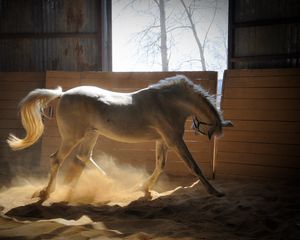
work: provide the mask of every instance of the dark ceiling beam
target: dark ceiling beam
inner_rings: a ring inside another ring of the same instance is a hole
[[[236,28],[244,28],[253,27],[264,26],[268,26],[284,24],[291,24],[300,23],[300,17],[294,17],[290,18],[286,18],[270,19],[258,20],[246,22],[233,23],[233,27]]]
[[[79,33],[71,32],[69,33],[0,33],[0,38],[3,39],[17,39],[28,38],[32,39],[45,38],[71,38],[75,37],[82,38],[93,38],[97,37],[97,33]]]

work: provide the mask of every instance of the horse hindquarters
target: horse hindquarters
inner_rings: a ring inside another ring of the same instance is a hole
[[[68,110],[68,104],[64,104],[67,102],[64,102],[65,97],[63,95],[57,105],[56,113],[56,117],[58,128],[60,135],[61,139],[61,143],[57,151],[53,154],[51,156],[50,176],[47,185],[43,190],[38,193],[34,193],[34,197],[39,196],[41,202],[45,201],[49,197],[50,193],[55,190],[56,183],[56,179],[58,171],[63,162],[81,140],[83,137],[83,133],[77,129],[81,129],[73,125],[75,121],[72,121],[72,117]]]

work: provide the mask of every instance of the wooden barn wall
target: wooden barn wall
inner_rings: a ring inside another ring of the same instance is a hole
[[[300,73],[300,68],[294,69],[241,70],[230,70],[226,71],[223,86],[223,95],[221,103],[221,107],[224,113],[224,117],[233,121],[234,127],[225,130],[223,138],[219,139],[216,146],[216,166],[215,171],[216,177],[227,175],[275,178],[300,178]]]
[[[0,73],[0,147],[0,179],[1,183],[8,183],[14,175],[32,175],[37,174],[40,170],[40,162],[41,146],[40,142],[29,149],[15,152],[11,151],[6,143],[9,133],[13,133],[19,136],[24,136],[24,132],[18,111],[18,104],[22,98],[28,94],[28,92],[34,89],[44,87],[45,85],[45,73],[33,72],[3,73]]]
[[[46,77],[46,88],[54,88],[58,86],[62,86],[64,90],[81,85],[92,85],[115,91],[124,92],[129,92],[146,87],[150,84],[154,83],[168,76],[173,76],[177,73],[171,72],[135,73],[119,73],[97,72],[63,72],[49,71]],[[104,137],[100,137],[94,151],[96,156],[104,152],[109,155],[114,157],[118,162],[137,166],[146,167],[150,172],[154,169],[155,159],[155,146],[154,142],[143,142],[135,144],[131,144],[116,142],[108,139]],[[186,129],[184,138],[192,154],[208,177],[212,177],[212,172],[214,141],[209,141],[207,137],[195,135],[191,128],[192,123],[190,118],[186,123]],[[42,151],[42,157],[45,166],[49,164],[49,155],[55,151],[59,145],[60,141],[57,129],[55,117],[51,120],[46,121],[46,130],[43,138]],[[217,72],[181,72],[197,83],[199,83],[213,94],[216,94],[217,76]],[[166,172],[170,174],[187,175],[190,173],[182,160],[179,160],[175,153],[169,152],[166,168]],[[55,109],[55,104],[52,105]]]
[[[230,69],[255,68],[272,68],[295,67],[300,67],[300,0],[229,0],[229,43],[228,64]]]
[[[110,26],[110,10],[109,6],[110,1],[84,0],[42,0],[38,1],[34,0],[23,1],[15,0],[0,0],[0,71],[36,71],[59,70],[72,71],[95,70],[111,70],[110,57],[107,41],[111,41]],[[104,55],[107,62],[101,61]]]

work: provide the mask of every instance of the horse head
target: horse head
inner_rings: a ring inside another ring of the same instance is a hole
[[[223,127],[232,127],[234,126],[232,122],[228,120],[224,120],[220,117],[216,117],[215,121],[213,121],[213,123],[208,122],[199,120],[197,116],[194,116],[193,119],[193,123],[192,127],[195,131],[197,133],[203,135],[207,135],[210,140],[212,137],[213,136],[222,136],[223,132]]]
[[[221,124],[218,125],[218,127],[215,126],[208,129],[208,135],[207,133],[209,140],[214,135],[218,136],[222,136],[223,132],[223,127],[232,127],[234,126],[232,122],[229,120],[223,120],[222,119]]]

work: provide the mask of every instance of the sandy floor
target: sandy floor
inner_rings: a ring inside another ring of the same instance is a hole
[[[193,183],[193,179],[179,179],[170,181],[163,177],[164,184],[160,184],[160,194],[153,192],[155,199],[151,201],[140,199],[142,193],[128,189],[121,194],[122,185],[116,186],[115,182],[101,180],[102,191],[93,189],[93,185],[83,178],[81,189],[91,185],[88,192],[80,191],[84,193],[85,197],[76,193],[69,204],[63,202],[66,195],[62,196],[63,187],[59,187],[56,195],[43,205],[36,204],[29,196],[41,185],[30,182],[10,188],[1,190],[0,195],[1,216],[0,221],[0,239],[138,239],[142,240],[151,239],[166,239],[171,240],[198,239],[300,239],[300,188],[296,183],[288,182],[273,182],[246,179],[216,180],[211,182],[226,193],[226,197],[218,198],[207,195],[200,183],[185,188],[176,186]],[[99,198],[99,194],[106,197]]]

